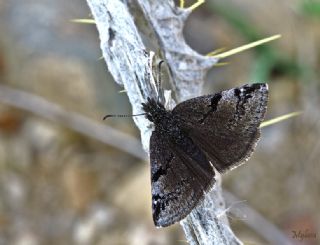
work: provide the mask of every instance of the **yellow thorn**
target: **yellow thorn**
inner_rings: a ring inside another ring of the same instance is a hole
[[[229,62],[220,62],[222,63],[217,63],[214,65],[213,66],[217,67],[226,66],[224,65],[229,65]]]
[[[191,6],[186,9],[189,10],[193,11],[194,10],[205,2],[205,0],[197,0],[197,2],[192,5]]]
[[[127,92],[125,89],[123,90],[117,92],[119,93],[123,93]]]
[[[185,4],[185,1],[184,0],[180,0],[179,8],[180,6],[180,8],[184,8]]]
[[[303,112],[301,111],[296,111],[298,112],[294,112],[287,114],[285,114],[285,115],[274,118],[261,123],[260,128],[266,127],[271,125],[282,121],[285,120],[289,119],[289,118],[297,116],[301,114]]]
[[[70,21],[76,23],[89,24],[95,24],[95,20],[93,19],[73,19]]]
[[[218,54],[224,51],[226,48],[221,48],[217,49],[207,54],[206,56],[213,56]]]
[[[98,60],[102,60],[104,58],[103,55],[99,57]]]
[[[233,55],[246,50],[260,45],[268,42],[272,41],[281,37],[282,36],[278,34],[267,38],[256,41],[231,50],[227,51],[226,52],[215,55],[212,56],[220,59],[225,58],[229,56]]]

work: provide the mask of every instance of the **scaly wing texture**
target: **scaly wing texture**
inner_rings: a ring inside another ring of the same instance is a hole
[[[210,95],[198,97],[185,101],[177,105],[172,111],[175,116],[180,118],[181,126],[188,136],[196,143],[199,148],[205,152],[214,166],[219,172],[223,172],[229,169],[237,166],[249,158],[260,136],[260,131],[259,126],[264,117],[266,110],[268,98],[268,88],[267,84],[251,84]]]
[[[150,141],[151,182],[152,188],[152,203],[153,219],[156,226],[164,227],[172,224],[186,217],[196,205],[204,196],[204,193],[215,183],[214,174],[214,169],[202,151],[194,144],[190,138],[186,137],[183,142],[188,142],[187,147],[184,145],[174,144],[167,139],[166,135],[158,131],[153,131]]]

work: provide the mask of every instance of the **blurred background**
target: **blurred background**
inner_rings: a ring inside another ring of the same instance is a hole
[[[45,244],[185,244],[185,238],[180,226],[176,225],[163,229],[157,229],[152,225],[149,162],[142,160],[143,154],[139,146],[139,133],[131,119],[113,119],[102,123],[101,118],[107,113],[131,113],[126,93],[118,93],[123,89],[114,83],[101,56],[98,34],[94,25],[71,23],[71,19],[92,17],[85,1],[41,0],[1,0],[0,6],[0,244],[32,245]],[[248,163],[223,176],[223,187],[238,197],[241,202],[227,202],[228,208],[233,211],[228,215],[234,232],[246,244],[270,244],[261,234],[248,225],[244,204],[248,205],[261,215],[291,240],[292,244],[320,244],[320,87],[320,1],[312,0],[253,1],[249,0],[209,0],[196,9],[187,21],[184,32],[188,44],[202,55],[220,48],[231,49],[276,34],[281,34],[283,38],[224,60],[228,65],[213,67],[209,73],[204,90],[206,94],[250,82],[268,82],[270,87],[270,100],[267,119],[295,111],[303,111],[302,115],[262,129],[262,137],[255,153]],[[133,145],[130,150],[110,145],[120,139]],[[294,232],[308,235],[302,240],[294,237]],[[119,131],[114,134],[105,125]],[[191,5],[193,1],[186,1],[186,6]]]

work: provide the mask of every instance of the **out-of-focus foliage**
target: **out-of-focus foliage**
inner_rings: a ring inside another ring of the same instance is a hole
[[[319,1],[311,0],[305,0],[304,2],[303,0],[300,6],[300,9],[303,14],[307,17],[315,17],[319,18],[320,16],[320,3]]]

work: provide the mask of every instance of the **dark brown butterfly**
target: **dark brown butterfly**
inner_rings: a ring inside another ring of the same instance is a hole
[[[186,217],[203,198],[215,183],[215,173],[214,168],[221,173],[238,166],[250,157],[260,136],[260,131],[259,127],[266,111],[268,96],[268,84],[250,84],[211,95],[197,97],[178,104],[172,111],[166,110],[161,103],[149,98],[147,102],[142,104],[147,119],[154,123],[155,128],[150,139],[150,151],[153,219],[156,226],[163,227],[168,226]]]

